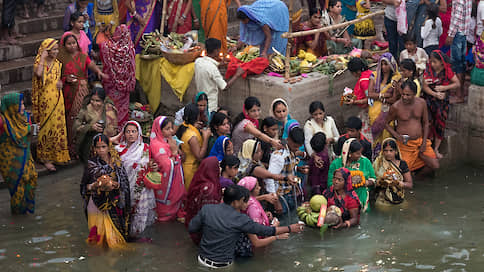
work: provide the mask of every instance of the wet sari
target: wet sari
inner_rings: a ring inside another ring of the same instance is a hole
[[[103,110],[101,113],[96,112],[89,103],[91,97],[87,97],[85,100],[84,106],[79,113],[73,125],[72,130],[75,135],[74,142],[77,154],[78,154],[80,159],[83,163],[87,163],[89,156],[89,150],[92,143],[92,138],[98,133],[91,129],[94,124],[100,120],[104,120],[105,122],[104,134],[109,137],[117,135],[118,131],[117,112],[112,101],[107,98],[105,100]]]
[[[155,208],[156,206],[154,192],[152,189],[145,187],[142,178],[142,174],[148,167],[150,157],[149,154],[149,145],[144,143],[143,142],[141,125],[135,121],[129,121],[125,126],[130,125],[136,126],[138,131],[138,139],[128,147],[124,134],[121,137],[120,143],[115,148],[119,155],[122,162],[123,166],[126,171],[129,183],[130,193],[131,217],[130,234],[135,235],[139,234],[144,231],[146,227],[154,223],[156,216]]]
[[[63,92],[57,88],[57,82],[61,80],[61,70],[62,64],[55,58],[49,67],[44,64],[42,77],[33,76],[32,81],[32,111],[35,121],[40,127],[37,145],[37,158],[43,162],[52,162],[58,164],[67,163],[70,159],[68,148]],[[34,69],[39,65],[41,55],[46,50],[50,50],[58,43],[57,40],[49,38],[43,41],[35,58]]]
[[[393,94],[395,91],[394,85],[401,80],[401,74],[399,73],[397,63],[394,57],[389,53],[384,53],[380,58],[378,63],[377,70],[371,75],[370,79],[374,81],[374,91],[379,94],[383,94],[388,93]],[[381,142],[392,135],[385,129],[385,122],[389,109],[389,105],[385,104],[378,100],[371,99],[369,102],[369,108],[368,112],[372,135],[373,145],[373,156],[378,157],[381,147]],[[382,82],[383,78],[383,74],[381,71],[382,61],[387,62],[390,66],[393,74],[390,82]],[[392,121],[391,125],[393,125]]]
[[[219,161],[214,157],[208,157],[202,161],[198,170],[194,176],[188,191],[186,205],[186,217],[185,224],[188,228],[189,223],[196,215],[205,204],[219,204],[222,199],[222,189],[219,181],[220,177]],[[200,243],[201,233],[191,233],[190,235],[192,239],[197,245]]]
[[[11,198],[10,202],[12,214],[17,214],[34,213],[35,205],[35,189],[37,185],[37,174],[31,154],[30,149],[30,143],[29,135],[31,131],[30,116],[26,113],[20,114],[20,106],[23,99],[23,94],[17,93],[11,93],[2,97],[0,109],[0,161],[3,161],[0,165],[0,173],[7,185]]]
[[[396,156],[396,160],[400,161],[400,165],[398,166],[391,161],[386,160],[383,154],[383,150],[381,151],[379,156],[374,161],[373,165],[377,179],[376,187],[378,192],[376,202],[379,204],[401,204],[404,200],[404,189],[399,184],[399,182],[403,182],[404,180],[403,174],[409,171],[407,164],[401,160],[400,155],[400,151],[397,145]],[[382,144],[389,141],[394,141],[396,144],[396,140],[392,138],[386,138]]]
[[[343,167],[348,169],[351,173],[352,181],[352,187],[356,193],[360,202],[362,212],[370,212],[369,197],[369,193],[370,189],[366,185],[366,180],[376,178],[374,170],[371,162],[367,157],[361,156],[359,160],[355,162],[348,162],[349,148],[352,141],[356,140],[355,138],[351,138],[346,141],[343,146],[342,151],[342,155],[334,160],[331,164],[329,169],[328,176],[328,188],[332,186],[333,177],[334,171],[338,169]]]
[[[358,196],[355,192],[352,185],[352,177],[349,169],[342,167],[335,170],[341,172],[342,175],[345,180],[345,197],[343,198],[336,193],[333,186],[331,186],[323,192],[323,196],[327,199],[327,207],[334,205],[341,209],[342,213],[342,218],[343,222],[351,218],[349,210],[354,209],[358,209],[358,223],[359,221],[361,207],[360,203],[361,201]],[[333,169],[331,173],[331,179],[335,171]]]
[[[63,83],[63,91],[66,120],[67,133],[69,150],[71,154],[74,154],[74,147],[73,143],[74,133],[72,129],[74,121],[82,107],[84,98],[89,94],[87,79],[88,77],[88,66],[91,62],[90,58],[85,54],[81,52],[80,47],[74,55],[69,54],[63,46],[65,38],[70,35],[74,35],[70,32],[65,32],[60,42],[61,46],[59,52],[58,59],[62,64],[62,72],[61,79]],[[77,78],[76,82],[68,83],[66,79],[72,75]]]
[[[373,72],[371,70],[367,70],[362,72],[360,77],[355,85],[354,89],[354,93],[356,96],[356,100],[360,100],[368,97],[368,90],[370,78]],[[368,103],[363,105],[356,105],[361,108],[358,114],[358,118],[360,118],[362,122],[362,127],[361,132],[371,143],[373,139],[371,131],[369,118],[368,113]]]
[[[173,155],[167,140],[162,133],[161,125],[167,116],[159,116],[154,120],[151,133],[150,157],[155,161],[159,168],[159,172],[149,173],[144,177],[144,182],[145,186],[155,191],[156,205],[156,211],[158,215],[158,220],[163,222],[173,220],[177,218],[184,218],[183,203],[185,199],[186,193],[183,174],[182,163],[180,155]]]
[[[130,93],[134,91],[136,82],[135,73],[135,51],[133,43],[131,39],[129,30],[127,26],[123,24],[117,27],[113,36],[113,37],[101,45],[100,52],[103,65],[103,72],[110,77],[107,79],[103,79],[102,83],[107,95],[112,99],[118,112],[118,127],[122,128],[129,119],[129,103]]]
[[[150,33],[154,31],[160,27],[161,6],[157,0],[135,0],[136,13],[140,15],[147,23],[143,26],[135,19],[128,12],[126,18],[126,24],[129,28],[131,33],[131,38],[134,44],[135,48],[136,54],[139,54],[143,49],[140,45],[141,38],[144,33]]]
[[[92,156],[87,163],[81,183],[80,188],[80,193],[84,200],[84,207],[88,222],[89,232],[87,243],[91,245],[106,246],[109,248],[123,249],[127,248],[127,241],[129,233],[130,223],[130,193],[128,177],[116,150],[109,144],[109,151],[111,158],[111,162],[107,163],[97,156]],[[95,182],[103,175],[107,175],[114,181],[119,182],[119,188],[108,191],[100,191],[98,190],[88,191],[87,186]]]
[[[231,0],[200,0],[200,23],[203,28],[204,32],[206,38],[216,38],[222,42],[222,52],[225,53],[227,52],[227,43],[226,36],[227,38],[228,19],[227,10],[230,5]]]
[[[445,99],[441,100],[425,93],[423,97],[426,101],[429,112],[430,125],[429,138],[443,139],[449,110],[449,93],[447,90]],[[439,55],[441,61],[444,65],[444,69],[438,74],[432,69],[430,62],[428,62],[427,67],[424,73],[423,78],[430,88],[435,91],[435,87],[439,85],[446,86],[451,84],[451,80],[455,75],[451,68],[451,64],[447,62],[441,51],[435,50]]]

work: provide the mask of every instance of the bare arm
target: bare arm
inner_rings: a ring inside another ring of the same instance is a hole
[[[272,236],[260,239],[254,234],[248,234],[248,236],[253,246],[257,248],[260,247],[264,247],[270,244],[278,239],[278,237],[276,236]],[[279,239],[287,239],[289,235],[290,234],[284,234],[280,235],[285,237],[281,238]]]
[[[264,45],[264,51],[260,53],[261,57],[267,57],[267,52],[271,44],[272,40],[271,30],[269,26],[267,25],[263,25],[262,28],[263,31],[265,36]]]
[[[280,142],[275,140],[267,135],[263,133],[258,129],[251,123],[249,123],[245,126],[244,131],[249,133],[251,134],[262,141],[269,143],[273,146],[278,149],[282,149],[283,147],[280,143]]]
[[[408,189],[412,189],[413,187],[413,183],[412,176],[410,171],[406,172],[408,173],[403,174],[403,188]]]
[[[374,78],[370,78],[370,80],[368,90],[368,98],[371,98],[377,100],[379,99],[379,94],[375,92],[375,85],[376,83]]]
[[[192,0],[188,0],[187,3],[185,10],[183,14],[185,18],[187,17],[190,12],[191,14],[192,6]]]
[[[203,142],[201,148],[196,137],[194,135],[188,142],[190,146],[190,149],[194,156],[200,161],[204,158],[207,151],[208,139],[208,137],[204,137],[203,140]]]
[[[241,4],[239,0],[235,0],[235,2],[237,6],[237,7],[241,7]]]
[[[281,180],[285,177],[283,175],[277,174],[273,174],[263,167],[259,166],[257,166],[253,171],[252,175],[253,174],[256,177],[263,179],[268,179],[268,178],[276,180]]]

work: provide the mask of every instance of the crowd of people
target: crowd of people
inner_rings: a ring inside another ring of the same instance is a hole
[[[169,1],[166,29],[182,33],[198,28],[207,55],[196,59],[194,81],[199,91],[191,102],[177,112],[158,116],[153,120],[150,138],[144,136],[140,123],[130,119],[129,104],[137,84],[135,76],[135,55],[140,52],[140,36],[159,27],[160,2],[153,0],[141,1],[77,1],[66,8],[65,31],[60,40],[46,39],[41,43],[34,65],[31,113],[25,110],[23,94],[7,94],[1,99],[0,138],[0,172],[11,194],[11,210],[13,214],[34,213],[37,176],[30,150],[32,133],[37,134],[36,159],[52,172],[60,165],[79,159],[85,166],[80,188],[89,227],[88,244],[124,249],[154,222],[178,221],[185,224],[194,242],[200,245],[199,262],[208,267],[223,267],[231,264],[236,256],[252,256],[254,247],[262,247],[303,229],[301,224],[280,227],[277,217],[288,215],[305,201],[316,195],[322,195],[341,211],[335,230],[358,225],[360,214],[382,206],[399,205],[405,201],[405,190],[413,188],[413,178],[430,174],[439,167],[440,149],[449,108],[451,91],[456,91],[457,102],[464,98],[463,89],[466,67],[467,41],[474,41],[472,74],[482,81],[484,1],[476,1],[476,16],[472,17],[472,1],[456,0],[439,2],[407,0],[409,32],[404,36],[398,35],[396,9],[400,6],[401,0],[381,0],[385,5],[385,26],[390,52],[382,54],[374,71],[369,69],[364,59],[356,57],[349,61],[348,70],[357,80],[353,99],[346,101],[347,107],[359,107],[358,115],[347,118],[344,128],[340,128],[325,109],[323,101],[314,101],[309,105],[307,119],[301,123],[291,117],[289,103],[278,97],[269,105],[262,105],[257,97],[247,96],[236,118],[218,102],[219,92],[230,87],[245,71],[239,67],[233,77],[226,81],[218,69],[220,53],[227,51],[227,1]],[[284,53],[288,41],[280,36],[290,27],[287,5],[277,0],[259,0],[250,5],[239,6],[237,16],[241,21],[240,43],[260,45],[262,58],[277,50]],[[350,27],[308,36],[291,42],[321,56],[327,54],[344,53],[376,35],[373,22],[369,19]],[[310,20],[299,25],[297,17],[293,22],[297,29],[306,30],[322,27],[322,18],[334,25],[370,13],[370,1],[320,0],[318,10],[315,1],[309,1]],[[261,106],[270,107],[270,116],[261,116]],[[473,32],[472,20],[477,20],[477,31]]]

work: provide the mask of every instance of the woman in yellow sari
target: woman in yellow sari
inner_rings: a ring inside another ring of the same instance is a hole
[[[373,166],[377,179],[376,187],[377,189],[377,197],[375,205],[378,206],[387,206],[391,204],[401,204],[404,200],[404,189],[410,189],[413,187],[413,183],[411,173],[407,164],[400,156],[400,152],[396,140],[392,138],[386,138],[382,143],[382,149],[379,155],[375,160]]]
[[[200,126],[201,122],[197,121],[200,112],[196,104],[191,103],[186,106],[184,111],[183,122],[179,127],[175,135],[183,142],[181,145],[181,149],[185,155],[185,159],[182,164],[183,168],[185,187],[188,191],[193,176],[197,170],[201,160],[204,158],[207,152],[208,140],[212,132],[208,129],[202,130],[202,135],[198,130]]]
[[[368,90],[369,118],[372,136],[373,138],[373,158],[377,157],[380,153],[382,141],[391,136],[389,132],[385,130],[385,120],[391,105],[398,100],[399,94],[396,90],[396,86],[401,82],[401,75],[398,70],[397,62],[391,53],[385,53],[379,58],[377,69],[371,76]]]
[[[62,64],[56,59],[59,51],[58,41],[54,39],[48,38],[42,42],[35,59],[34,68],[34,74],[32,82],[32,111],[34,118],[40,129],[38,134],[37,153],[37,157],[46,167],[50,171],[56,171],[54,164],[66,164],[70,159],[67,143],[67,134],[65,116],[64,99],[62,90],[61,71]]]
[[[216,38],[222,42],[222,52],[225,53],[227,52],[227,42],[226,40],[228,24],[228,19],[227,10],[231,3],[231,0],[200,0],[200,12],[201,16],[200,21],[205,34],[205,38]],[[239,0],[234,0],[239,8],[241,5]]]
[[[25,111],[23,94],[17,93],[11,93],[2,97],[0,109],[0,173],[8,187],[11,198],[11,214],[18,214],[33,213],[35,207],[34,194],[37,183],[37,173],[31,156],[30,147],[31,142],[29,138],[31,130],[30,116]]]
[[[95,43],[100,44],[108,40],[108,38],[113,34],[115,29],[119,23],[118,0],[94,0],[94,16],[96,24],[95,29],[94,37]]]

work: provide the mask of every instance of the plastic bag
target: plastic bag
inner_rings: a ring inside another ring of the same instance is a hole
[[[397,31],[400,35],[407,34],[408,29],[407,18],[407,14],[405,0],[402,0],[401,3],[395,10],[397,18]]]

